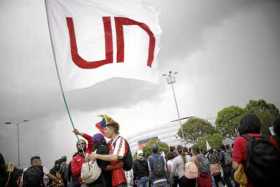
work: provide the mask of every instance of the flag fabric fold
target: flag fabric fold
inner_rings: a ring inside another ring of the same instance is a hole
[[[46,5],[47,15],[53,50],[63,86],[65,90],[70,90],[86,88],[105,80],[116,77],[143,80],[157,83],[158,75],[156,59],[159,48],[159,38],[161,31],[158,22],[158,15],[156,11],[139,0],[130,1],[122,0],[46,0]]]

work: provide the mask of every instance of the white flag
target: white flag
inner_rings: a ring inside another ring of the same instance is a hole
[[[104,80],[115,77],[119,77],[137,79],[155,82],[158,78],[156,58],[158,51],[159,36],[161,31],[158,23],[157,14],[152,8],[144,5],[141,1],[123,0],[46,0],[47,11],[49,27],[51,35],[54,53],[63,85],[66,90],[85,88]]]
[[[208,141],[206,139],[206,149],[207,151],[211,150],[211,146],[210,146]]]

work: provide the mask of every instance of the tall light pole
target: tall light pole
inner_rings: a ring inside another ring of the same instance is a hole
[[[175,72],[169,71],[168,74],[162,74],[162,76],[166,77],[167,83],[169,85],[171,85],[172,92],[173,94],[173,98],[175,103],[177,114],[178,119],[180,119],[180,114],[178,105],[175,92],[174,85],[176,82],[176,77],[175,77],[178,73],[179,72]],[[183,125],[181,121],[182,120],[179,120],[180,128],[182,135],[183,140],[186,141],[183,129]]]
[[[28,122],[30,120],[22,120],[24,121],[16,122],[13,123],[9,121],[4,123],[7,125],[15,125],[17,129],[17,164],[20,169],[21,164],[20,157],[20,124]]]

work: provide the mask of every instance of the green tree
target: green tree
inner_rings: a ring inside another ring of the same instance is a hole
[[[162,152],[162,150],[165,154],[165,155],[167,154],[169,150],[169,146],[165,143],[160,141],[157,139],[153,139],[149,140],[143,149],[144,155],[147,157],[151,155],[152,153],[152,146],[153,144],[157,144],[159,147],[159,151]]]
[[[187,143],[191,143],[193,144],[197,143],[198,138],[200,138],[210,134],[216,133],[216,132],[215,128],[211,125],[211,123],[206,120],[199,118],[195,117],[191,117],[188,121],[184,123],[182,128],[183,128],[184,137]],[[182,138],[183,137],[182,134],[181,127],[178,131],[178,136]]]
[[[228,107],[227,107],[218,112],[217,117],[215,122],[216,126],[216,128],[222,135],[224,137],[232,138],[236,136],[236,134],[235,129],[239,126],[240,120],[243,116],[245,114],[245,110],[237,106],[230,106]]]
[[[200,149],[204,151],[206,150],[206,141],[208,141],[208,142],[211,147],[211,148],[215,149],[219,149],[221,147],[223,139],[223,136],[219,133],[215,133],[213,134],[207,135],[203,137],[198,138],[198,139],[197,143],[193,146],[197,146]]]
[[[268,128],[276,118],[279,114],[279,109],[273,104],[269,103],[262,99],[258,100],[250,100],[248,104],[246,105],[245,109],[246,113],[251,113],[256,114],[259,118],[262,124],[261,130],[263,134],[268,134],[269,130]]]

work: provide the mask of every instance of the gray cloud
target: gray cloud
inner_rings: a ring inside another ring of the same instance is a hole
[[[265,98],[280,107],[279,96],[279,68],[280,30],[279,15],[280,5],[279,1],[245,0],[217,0],[211,1],[193,0],[159,1],[154,0],[148,2],[158,7],[161,12],[160,21],[163,32],[159,62],[159,68],[165,71],[169,69],[180,71],[176,87],[181,114],[193,114],[211,118],[221,107],[234,104],[244,105],[249,99]],[[9,121],[18,121],[24,119],[31,119],[30,123],[23,127],[24,136],[22,140],[24,148],[24,159],[27,165],[30,155],[39,152],[44,156],[49,155],[48,164],[63,153],[63,148],[68,151],[73,149],[74,139],[70,131],[71,127],[67,118],[56,75],[51,52],[43,1],[29,0],[0,0],[0,19],[1,29],[0,46],[1,56],[0,81],[0,122]],[[80,111],[87,113],[80,118],[86,118],[90,112],[114,108],[121,110],[122,116],[126,116],[127,108],[131,109],[129,114],[135,114],[130,122],[136,124],[138,120],[150,127],[161,120],[155,118],[174,119],[175,111],[170,95],[170,90],[166,90],[163,81],[157,86],[138,81],[119,79],[113,79],[98,84],[90,88],[65,93],[70,103],[71,112]],[[0,126],[0,149],[12,160],[16,160],[16,151],[12,145],[16,145],[14,128]],[[148,108],[140,108],[145,105],[138,105],[136,110],[132,108],[142,101],[146,101]],[[81,126],[91,120],[86,119],[78,122]],[[145,127],[140,125],[136,128],[135,133]],[[73,117],[79,120],[78,114]],[[51,149],[52,155],[48,154]]]

